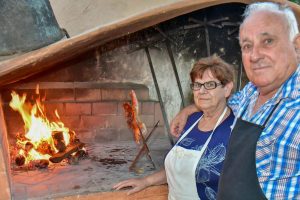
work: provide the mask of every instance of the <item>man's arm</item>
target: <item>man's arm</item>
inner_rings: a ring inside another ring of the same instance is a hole
[[[179,136],[183,129],[186,123],[188,116],[193,113],[198,111],[197,106],[196,108],[195,103],[184,108],[175,116],[171,122],[170,128],[171,130],[171,134],[176,137],[180,137]]]

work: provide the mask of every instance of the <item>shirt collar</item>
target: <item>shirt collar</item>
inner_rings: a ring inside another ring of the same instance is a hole
[[[300,67],[299,64],[296,70],[284,83],[280,88],[275,95],[275,98],[279,100],[279,99],[288,98],[295,99],[299,97],[300,95]]]

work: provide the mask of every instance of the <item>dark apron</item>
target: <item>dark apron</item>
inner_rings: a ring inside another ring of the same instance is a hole
[[[218,200],[260,200],[267,199],[262,191],[261,187],[260,187],[256,171],[256,145],[259,138],[273,112],[276,108],[280,102],[274,106],[274,107],[270,114],[263,125],[259,125],[249,122],[242,120],[243,113],[240,118],[238,118],[233,130],[232,131],[222,171],[220,178],[217,197]]]

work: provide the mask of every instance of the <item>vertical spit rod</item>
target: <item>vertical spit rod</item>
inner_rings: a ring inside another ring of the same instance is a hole
[[[164,120],[167,130],[168,134],[169,141],[173,147],[174,143],[172,136],[170,134],[170,128],[167,117],[164,104],[163,103],[163,102],[160,91],[156,77],[153,65],[150,54],[149,49],[147,46],[144,48],[147,56],[150,68],[154,83],[158,97]]]
[[[181,98],[182,102],[181,103],[181,108],[185,107],[183,91],[181,85],[179,77],[177,70],[176,64],[175,61],[171,47],[171,45],[169,41],[167,39],[166,44],[166,45],[169,56],[173,69],[175,76],[177,84]]]

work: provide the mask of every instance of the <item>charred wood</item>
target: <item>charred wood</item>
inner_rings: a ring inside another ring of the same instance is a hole
[[[32,163],[36,168],[43,169],[48,167],[49,163],[49,161],[45,159],[39,159],[41,160],[36,160],[32,161]]]
[[[15,162],[17,166],[21,166],[25,164],[25,157],[22,155],[17,155],[15,159]]]
[[[52,133],[52,137],[54,141],[54,145],[58,151],[59,152],[64,152],[66,149],[67,148],[65,144],[63,133],[62,131],[53,131]]]
[[[53,139],[57,140],[61,141],[59,140],[64,140],[63,133],[62,131],[53,131],[52,134]]]
[[[81,160],[87,157],[88,155],[86,151],[82,149],[78,150],[75,154],[76,155],[70,155],[68,158],[68,163],[73,165],[77,165],[79,162]]]
[[[56,148],[58,151],[59,152],[64,152],[67,148],[64,142],[65,141],[58,141],[54,140],[54,144]]]
[[[34,147],[32,143],[30,142],[26,142],[25,147],[25,151],[28,152]]]
[[[77,143],[76,143],[68,145],[67,150],[66,148],[65,152],[59,152],[55,154],[51,157],[50,158],[49,160],[53,163],[58,163],[62,161],[63,159],[68,158],[71,154],[80,150],[84,145],[84,143],[79,142]]]

